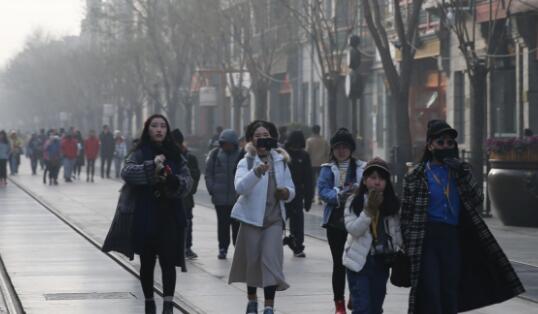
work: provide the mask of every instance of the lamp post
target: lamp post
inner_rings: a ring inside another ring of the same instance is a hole
[[[360,104],[360,99],[362,92],[362,80],[359,72],[359,68],[361,63],[361,56],[358,47],[360,43],[360,37],[357,35],[352,35],[349,40],[348,65],[351,70],[346,79],[346,92],[347,96],[350,100],[352,111],[352,132],[355,138],[360,134],[363,138],[365,129],[364,124],[364,113]],[[359,114],[360,124],[357,118],[357,111],[361,109]],[[360,143],[361,149],[363,143]]]

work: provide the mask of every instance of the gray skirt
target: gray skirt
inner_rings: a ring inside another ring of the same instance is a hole
[[[283,271],[283,252],[282,237],[283,227],[282,223],[275,223],[267,227],[262,228],[247,224],[241,223],[238,235],[232,264],[229,277],[229,283],[239,282],[246,283],[248,286],[262,288],[270,286],[277,286],[278,291],[286,290],[290,286],[286,283]]]

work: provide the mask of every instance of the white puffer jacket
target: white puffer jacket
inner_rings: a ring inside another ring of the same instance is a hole
[[[349,234],[345,245],[345,249],[343,255],[343,265],[349,269],[355,272],[361,271],[365,264],[368,255],[371,249],[373,238],[370,230],[370,226],[372,219],[363,210],[358,217],[351,207],[351,205],[355,196],[352,196],[347,199],[345,210],[345,225]],[[392,243],[395,251],[403,250],[403,243],[400,226],[400,220],[398,215],[394,215],[383,218],[383,222],[389,234],[392,239]],[[367,197],[365,196],[365,208],[367,201]]]

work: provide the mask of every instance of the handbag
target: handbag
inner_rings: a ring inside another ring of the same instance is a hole
[[[409,258],[406,253],[402,251],[399,251],[393,255],[393,261],[391,269],[390,281],[394,286],[399,287],[407,288],[411,286],[410,273],[410,262]]]
[[[128,184],[124,184],[121,189],[113,220],[103,245],[102,250],[104,252],[116,251],[123,254],[132,260],[134,257],[133,236],[134,220],[134,212],[136,200],[136,193],[135,188]]]

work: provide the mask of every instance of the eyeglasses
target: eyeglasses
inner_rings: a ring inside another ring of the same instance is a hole
[[[435,144],[439,146],[445,146],[445,145],[449,147],[454,147],[456,142],[452,139],[438,139],[434,141]]]

